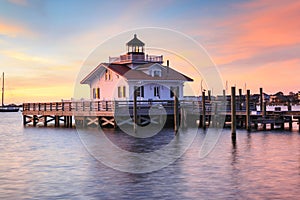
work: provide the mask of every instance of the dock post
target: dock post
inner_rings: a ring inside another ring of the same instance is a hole
[[[35,127],[37,125],[38,121],[37,115],[33,115],[33,126]]]
[[[216,102],[212,104],[213,111],[212,109],[213,113],[212,111],[211,114],[214,114],[212,118],[212,127],[218,127],[218,116],[217,118],[218,114],[218,105]]]
[[[239,111],[243,110],[242,109],[242,89],[239,89]]]
[[[44,127],[47,127],[47,115],[45,115],[44,118]]]
[[[271,123],[271,130],[274,130],[274,123]]]
[[[292,131],[292,126],[293,120],[292,122],[292,117],[290,117],[289,120],[289,131]]]
[[[292,117],[290,117],[289,120],[289,131],[293,130],[292,129]],[[288,110],[289,112],[292,111],[291,107],[291,103],[289,99],[288,102]]]
[[[289,112],[292,111],[291,107],[291,103],[289,99],[287,103],[288,103],[288,110]]]
[[[262,113],[263,109],[263,88],[260,88],[260,110]]]
[[[208,114],[208,126],[210,126],[212,118],[212,111],[213,107],[211,99],[211,90],[208,90],[208,101],[211,106],[211,111],[209,116]]]
[[[25,115],[23,115],[23,125],[26,126],[27,122],[26,120],[27,116]],[[23,105],[24,107],[24,104]]]
[[[179,107],[178,98],[177,94],[178,96],[178,91],[176,90],[173,92],[175,93],[174,96],[174,131],[176,135],[178,133],[179,119]]]
[[[262,115],[265,120],[266,116],[266,103],[264,100],[262,110]],[[263,123],[263,129],[265,132],[266,128],[266,123]]]
[[[231,127],[232,139],[235,140],[236,138],[236,89],[235,87],[231,87]]]
[[[72,128],[72,116],[69,116],[69,128]]]
[[[137,128],[138,119],[137,118],[137,90],[134,90],[134,96],[133,101],[134,99],[133,104],[133,124],[134,132],[136,132]]]
[[[202,128],[205,129],[206,129],[206,114],[205,99],[205,91],[203,91],[202,94]]]
[[[250,111],[251,113],[250,108],[250,90],[247,90],[246,99],[246,128],[249,133],[251,130]]]

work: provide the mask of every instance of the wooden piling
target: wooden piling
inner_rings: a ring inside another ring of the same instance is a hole
[[[137,90],[134,90],[134,96],[133,101],[134,99],[133,104],[133,126],[135,132],[137,128],[138,119],[137,116]]]
[[[211,101],[211,90],[208,90],[208,101]]]
[[[236,139],[236,89],[235,87],[231,87],[231,127],[232,139]]]
[[[298,132],[300,132],[300,116],[298,119]]]
[[[178,133],[179,123],[179,108],[178,95],[178,91],[176,90],[173,92],[175,93],[174,96],[174,131],[176,135]]]
[[[239,89],[239,109],[241,112],[242,108],[242,89]]]
[[[289,120],[289,131],[293,130],[292,129],[292,125],[293,121],[292,123],[292,117],[290,117]]]
[[[174,131],[176,135],[178,133],[179,123],[179,118],[178,103],[178,98],[176,97],[174,97]]]
[[[263,88],[260,88],[260,110],[262,113],[263,107]]]
[[[271,130],[274,130],[274,123],[271,123]]]
[[[263,101],[262,114],[263,118],[266,118],[266,103],[267,102]],[[263,123],[263,129],[265,132],[266,128],[266,123]]]
[[[205,129],[206,129],[206,114],[205,99],[205,91],[203,91],[202,94],[202,128]]]
[[[211,98],[211,90],[208,90],[208,101],[211,105],[212,107]],[[207,116],[208,120],[208,126],[210,126],[212,117],[212,114],[211,114]]]
[[[27,116],[25,115],[23,115],[23,125],[26,126],[27,122]],[[24,104],[23,106],[23,111],[24,109]]]
[[[44,127],[47,127],[47,115],[45,115],[44,118]]]
[[[38,120],[37,115],[33,115],[33,126],[36,126],[38,122]]]
[[[291,103],[289,99],[287,103],[288,103],[288,111],[289,111],[293,110],[291,108]]]
[[[246,99],[246,127],[247,131],[251,131],[251,125],[250,112],[251,114],[250,107],[250,90],[247,90]]]

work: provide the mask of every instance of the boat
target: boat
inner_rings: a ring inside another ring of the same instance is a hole
[[[3,71],[2,78],[2,103],[0,107],[0,112],[17,112],[19,111],[19,107],[15,105],[11,104],[12,105],[4,105],[4,73]]]

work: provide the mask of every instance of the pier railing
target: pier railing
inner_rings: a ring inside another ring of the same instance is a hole
[[[85,111],[112,111],[114,107],[114,102],[112,101],[88,101],[84,100],[86,101],[67,101],[57,102],[37,103],[24,103],[23,106],[23,112],[30,111],[63,111],[68,112],[66,111],[72,112],[76,111],[80,112]]]
[[[85,100],[81,101],[64,101],[58,102],[36,103],[23,103],[23,113],[42,112],[52,112],[75,113],[83,113],[100,112],[102,113],[109,112],[111,113],[120,111],[123,108],[128,108],[132,110],[134,103],[133,101],[105,101],[101,100],[97,101],[91,100]],[[146,110],[150,108],[164,108],[168,114],[172,114],[174,106],[174,101],[170,100],[137,100],[137,109],[142,110],[142,109]],[[221,113],[225,113],[230,112],[231,106],[230,101],[211,101],[205,100],[205,108],[206,112]],[[187,109],[193,113],[201,113],[203,109],[202,101],[188,100],[179,101],[179,108]],[[246,112],[246,105],[244,101],[236,101],[236,111],[242,113]],[[257,109],[257,106],[255,102],[250,102],[250,111],[258,111],[258,115],[262,109]],[[270,110],[267,106],[267,112],[271,112],[274,110]],[[292,107],[290,111],[295,111]]]
[[[126,54],[118,57],[109,57],[109,62],[112,63],[125,63],[134,61],[141,62],[148,62],[159,63],[163,63],[163,56],[161,55],[159,56],[155,55],[151,55],[145,54],[147,55],[141,54],[136,54],[138,55],[132,54]]]

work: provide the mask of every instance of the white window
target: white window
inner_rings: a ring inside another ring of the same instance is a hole
[[[154,97],[160,97],[160,87],[159,86],[155,86],[154,89]]]
[[[134,89],[136,92],[137,97],[144,97],[144,86],[140,86],[140,87],[135,86]]]
[[[107,81],[112,80],[112,75],[111,70],[106,69],[105,74],[105,80]]]
[[[161,77],[161,70],[153,70],[152,74],[153,72],[152,76],[155,77]]]
[[[100,99],[100,88],[93,88],[93,99]]]
[[[118,89],[118,98],[125,98],[126,96],[126,87],[124,86],[119,86]]]

